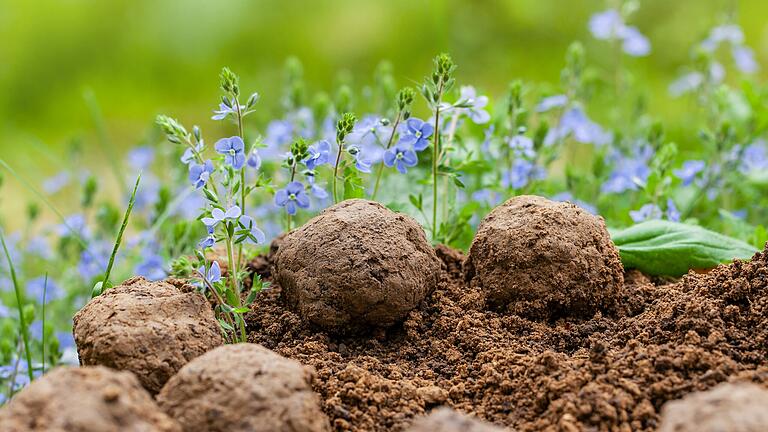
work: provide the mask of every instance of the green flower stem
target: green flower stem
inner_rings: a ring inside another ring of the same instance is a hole
[[[437,180],[438,174],[438,162],[440,147],[440,132],[439,127],[440,109],[440,105],[442,97],[443,85],[441,80],[437,93],[437,98],[435,112],[434,142],[433,149],[432,174],[433,203],[432,214],[432,239],[436,241],[437,235],[437,220],[438,192]]]
[[[26,363],[27,363],[27,371],[30,382],[34,380],[32,361],[28,332],[28,325],[23,309],[23,299],[24,297],[19,286],[14,266],[11,259],[3,234],[0,231],[0,239],[9,267],[13,283],[19,316],[20,332],[24,347]]]
[[[380,183],[382,177],[384,166],[383,161],[378,168],[377,176],[373,192],[371,196],[371,200],[375,200],[375,198],[379,189]],[[391,146],[398,126],[401,120],[402,112],[398,112],[394,123],[393,128],[387,143],[386,149],[388,150]]]
[[[228,233],[226,242],[227,248],[228,260],[230,281],[231,287],[237,299],[236,306],[239,307],[242,305],[239,286],[237,279],[237,270],[234,266],[234,258],[232,248],[232,238]],[[243,319],[238,320],[238,325],[240,332],[241,341],[246,341],[246,333]]]
[[[344,149],[344,142],[338,142],[339,152],[338,150],[337,156],[334,167],[332,182],[332,186],[333,192],[334,203],[338,203],[337,186],[336,187],[338,173],[338,169],[341,159],[341,155]]]
[[[109,277],[113,266],[115,258],[121,243],[123,235],[128,223],[135,201],[137,191],[141,178],[141,174],[139,174],[135,183],[134,188],[119,231],[111,254],[101,287],[102,292],[108,288]]]
[[[245,183],[245,165],[240,170],[240,186],[241,198],[240,202],[241,211],[245,213],[246,192]],[[235,97],[234,99],[237,112],[238,130],[240,136],[245,146],[245,140],[243,124],[243,118],[239,102],[239,98]],[[238,245],[237,264],[239,269],[242,264],[242,254],[243,246],[242,243]]]

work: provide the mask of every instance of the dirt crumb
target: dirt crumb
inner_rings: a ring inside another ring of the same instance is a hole
[[[133,372],[145,388],[153,394],[157,393],[169,378],[190,360],[223,343],[220,329],[207,300],[189,286],[164,282],[151,282],[141,277],[136,277],[106,291],[101,295],[93,299],[75,315],[73,330],[81,365],[101,365]]]
[[[74,367],[65,366],[54,369],[31,384],[0,409],[0,424],[5,432],[92,432],[115,431],[140,432],[180,432],[181,428],[176,422],[161,411],[133,374],[113,370],[102,366]]]

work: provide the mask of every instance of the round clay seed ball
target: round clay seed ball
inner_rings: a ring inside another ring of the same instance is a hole
[[[443,407],[432,411],[428,416],[419,418],[415,420],[411,427],[406,432],[502,432],[503,429],[476,419],[448,408]]]
[[[441,263],[426,238],[422,227],[411,217],[394,212],[375,202],[359,199],[344,201],[329,208],[286,236],[275,256],[273,275],[281,288],[284,299],[306,320],[316,326],[332,332],[350,332],[375,327],[387,327],[401,321],[431,293],[437,284]]]
[[[329,420],[320,408],[319,397],[312,390],[313,371],[296,361],[285,358],[259,345],[245,343],[222,346],[199,357],[189,363],[170,379],[157,397],[160,407],[179,422],[185,431],[192,432],[220,431],[237,432],[323,432],[330,431]]]
[[[138,432],[181,432],[178,423],[163,413],[133,374],[98,366],[88,367],[77,367],[65,366],[54,369],[32,383],[15,396],[4,406],[0,408],[0,429],[7,432],[94,432],[115,431]]]
[[[507,201],[493,210],[482,220],[471,246],[466,264],[466,277],[483,290],[491,308],[505,309],[518,315],[534,319],[554,319],[564,316],[588,317],[599,311],[611,314],[623,293],[623,270],[618,251],[611,240],[602,218],[593,215],[571,203],[557,202],[536,196],[518,196]]]
[[[723,383],[707,391],[692,393],[679,400],[669,402],[662,407],[662,417],[659,432],[761,432],[768,431],[768,390],[751,383]]]
[[[191,286],[178,287],[166,282],[153,282],[140,277],[127,280],[121,285],[108,289],[101,295],[93,299],[75,315],[73,330],[81,365],[101,365],[120,370],[127,370],[136,374],[143,386],[153,394],[157,393],[169,378],[190,360],[222,344],[221,331],[209,303],[203,295],[194,291]]]

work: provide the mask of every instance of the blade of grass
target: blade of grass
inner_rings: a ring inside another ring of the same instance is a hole
[[[111,141],[107,132],[105,121],[94,92],[87,88],[82,94],[96,128],[100,144],[105,155],[112,165],[112,170],[116,177],[118,184],[124,192],[129,189],[125,181],[125,175]]]
[[[24,178],[12,168],[0,157],[0,166],[4,167],[9,172],[26,188],[30,191],[61,219],[62,223],[77,240],[84,249],[88,250],[88,245],[78,232],[68,225],[66,219],[60,211],[41,193],[36,189]]]
[[[14,288],[19,314],[20,331],[23,343],[27,365],[27,371],[30,382],[34,379],[32,364],[32,360],[28,335],[28,328],[23,310],[23,296],[17,280],[15,269],[7,247],[3,233],[0,230],[0,239],[9,267]]]
[[[135,183],[125,214],[112,251],[104,277],[103,281],[94,288],[94,292],[98,295],[105,290],[109,288],[109,278],[114,262],[117,253],[121,243],[124,232],[127,226],[132,209],[134,205],[137,191],[141,178],[141,174],[139,174]]]
[[[46,339],[45,321],[46,313],[46,302],[48,282],[48,274],[46,271],[45,275],[43,295],[42,302],[42,373],[45,374],[45,369],[46,355],[45,357]]]

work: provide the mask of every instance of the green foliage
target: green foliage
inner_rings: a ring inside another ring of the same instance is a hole
[[[681,276],[691,269],[708,269],[723,263],[729,262],[735,258],[748,260],[758,249],[742,241],[696,226],[668,221],[652,220],[613,233],[612,238],[619,250],[625,268],[634,268],[651,275]]]

